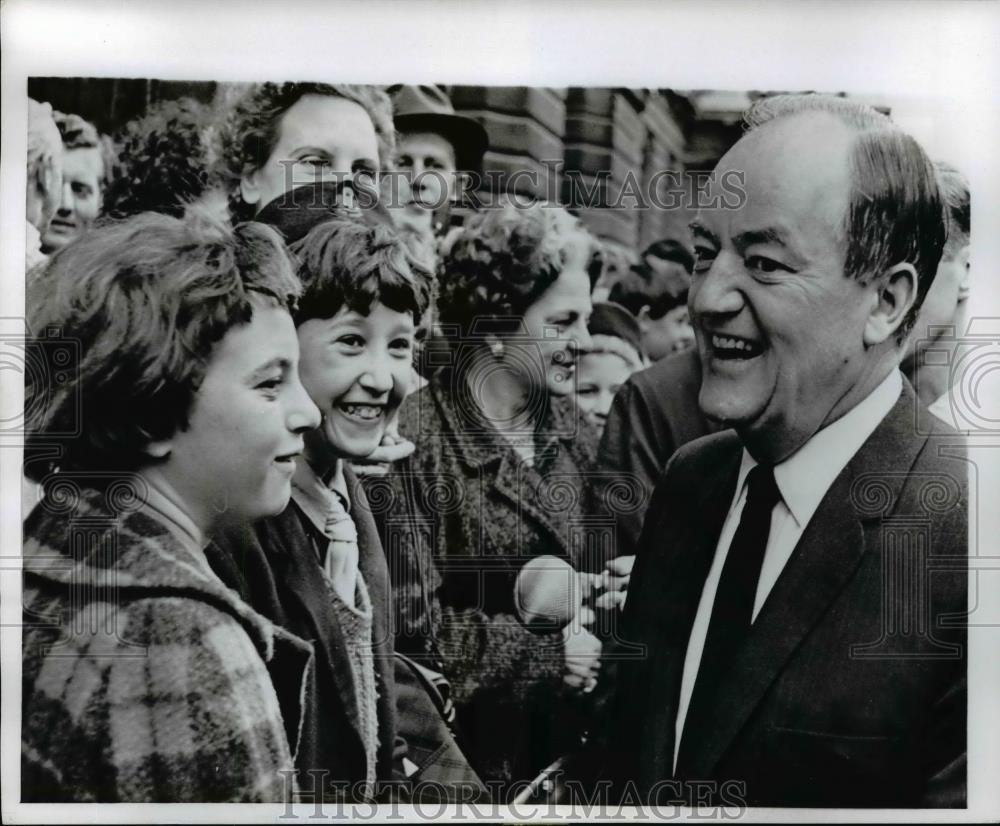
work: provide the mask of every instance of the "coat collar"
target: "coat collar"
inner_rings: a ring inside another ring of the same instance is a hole
[[[533,464],[523,462],[506,439],[489,423],[466,391],[445,386],[441,378],[435,378],[422,392],[428,393],[444,431],[441,435],[447,448],[470,473],[482,479],[492,493],[505,500],[514,511],[531,519],[547,536],[554,551],[570,557],[570,550],[564,526],[555,524],[545,503],[559,500],[561,508],[567,474],[573,476],[581,487],[586,480],[586,470],[593,464],[586,452],[586,439],[580,437],[580,429],[587,426],[570,399],[549,396],[545,402],[544,415],[535,432],[535,454]],[[500,546],[510,543],[511,537],[497,537]],[[564,461],[549,479],[547,473],[560,461]],[[483,528],[489,532],[496,530],[497,526],[487,523]]]
[[[182,542],[170,527],[155,516],[155,511],[143,507],[149,490],[141,476],[132,476],[103,490],[66,484],[57,476],[46,487],[46,496],[35,508],[25,524],[25,571],[54,584],[82,586],[98,589],[113,587],[120,591],[152,591],[165,594],[180,593],[223,605],[227,611],[252,628],[269,651],[273,627],[241,601],[219,580],[193,542]],[[68,547],[66,540],[69,532],[76,532],[86,542]]]
[[[308,518],[293,500],[281,514],[258,523],[266,552],[274,567],[275,576],[282,580],[289,598],[296,602],[298,615],[306,618],[312,630],[313,645],[322,649],[340,700],[360,743],[364,742],[361,731],[357,689],[348,655],[347,640],[337,619],[306,526]],[[344,464],[344,484],[349,494],[350,512],[358,532],[359,568],[372,602],[372,642],[382,660],[391,652],[391,630],[388,623],[389,608],[385,601],[389,591],[388,574],[377,531],[362,485],[355,474]],[[389,675],[376,673],[381,691]],[[377,668],[386,668],[383,661]]]
[[[210,567],[203,552],[178,538],[174,532],[143,507],[146,490],[141,477],[133,476],[100,490],[58,478],[46,483],[46,495],[29,516],[24,525],[24,573],[75,594],[83,591],[91,599],[118,599],[154,597],[172,597],[201,600],[232,616],[248,634],[269,670],[292,676],[286,690],[275,684],[292,754],[298,753],[303,723],[302,692],[313,657],[313,645],[261,616],[222,583]]]
[[[794,551],[757,618],[747,642],[725,680],[732,689],[719,691],[721,702],[714,717],[677,768],[679,776],[709,777],[724,753],[781,672],[794,651],[849,582],[878,532],[864,532],[864,524],[891,514],[911,468],[927,440],[927,435],[919,435],[913,418],[917,405],[912,389],[905,381],[899,400],[833,482],[804,531]],[[708,484],[724,489],[719,479],[728,475],[731,498],[738,461],[715,474]],[[690,632],[690,621],[683,627]]]
[[[432,379],[423,392],[428,393],[450,436],[450,441],[462,463],[471,469],[497,464],[512,451],[510,444],[485,417],[463,383],[453,375],[445,378],[439,376]],[[536,457],[543,458],[557,451],[561,445],[572,446],[578,429],[573,407],[565,400],[549,396],[544,402],[542,418],[535,431]]]

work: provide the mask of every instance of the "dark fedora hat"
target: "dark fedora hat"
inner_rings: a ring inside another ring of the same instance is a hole
[[[443,135],[454,147],[458,169],[464,171],[478,171],[488,144],[488,134],[479,122],[471,118],[456,114],[453,105],[445,92],[438,86],[395,85],[388,87],[387,91],[393,101],[395,127],[401,133],[426,131]]]

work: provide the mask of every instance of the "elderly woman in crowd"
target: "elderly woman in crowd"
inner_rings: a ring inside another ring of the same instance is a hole
[[[444,255],[438,317],[448,347],[430,347],[426,356],[438,366],[428,385],[408,399],[400,414],[400,432],[420,446],[408,460],[396,464],[387,479],[369,479],[369,494],[383,530],[397,606],[397,647],[449,682],[462,743],[473,764],[484,778],[506,782],[533,777],[580,730],[572,718],[581,693],[595,685],[600,649],[598,641],[577,621],[561,632],[533,635],[517,619],[514,580],[526,561],[545,554],[576,562],[580,521],[586,509],[585,483],[592,464],[571,397],[578,352],[589,345],[590,277],[595,242],[578,221],[558,206],[509,206],[474,216]]]
[[[286,507],[304,433],[319,424],[319,413],[298,379],[298,342],[289,309],[300,287],[277,233],[256,223],[231,229],[208,220],[147,214],[89,232],[59,254],[28,286],[28,328],[46,333],[28,343],[28,355],[37,366],[25,383],[29,431],[25,470],[46,492],[25,522],[21,800],[56,802],[278,801],[289,798],[306,674],[313,654],[308,643],[267,621],[224,586],[207,565],[203,549],[212,535],[228,526],[279,513]]]

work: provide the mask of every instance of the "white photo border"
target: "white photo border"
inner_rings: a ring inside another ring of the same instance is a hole
[[[313,79],[385,84],[398,82],[701,89],[803,89],[847,92],[860,99],[892,104],[898,120],[936,156],[951,160],[969,176],[973,194],[974,317],[1000,320],[1000,151],[993,149],[1000,134],[1000,9],[995,2],[675,2],[483,2],[431,0],[332,3],[296,0],[274,4],[237,0],[212,4],[182,0],[123,3],[119,0],[5,0],[2,6],[2,175],[0,217],[0,323],[5,334],[23,319],[26,83],[31,76],[126,77],[197,80]],[[6,823],[311,821],[312,807],[300,804],[290,819],[284,806],[168,804],[19,805],[20,743],[20,448],[4,441],[0,445],[0,599],[2,819]],[[996,625],[970,628],[968,810],[824,810],[756,809],[741,815],[748,822],[830,822],[986,821],[1000,819],[1000,609],[1000,571],[986,569],[970,579],[970,605],[986,606]],[[1000,502],[1000,438],[979,441],[974,502]],[[970,536],[979,538],[979,556],[1000,556],[1000,509],[982,507],[970,516]],[[0,368],[0,418],[20,409],[24,397],[19,374]],[[418,813],[406,807],[362,808],[354,814],[371,822],[411,822]],[[570,818],[569,812],[540,811],[547,823]],[[527,810],[506,813],[507,819],[529,820]]]

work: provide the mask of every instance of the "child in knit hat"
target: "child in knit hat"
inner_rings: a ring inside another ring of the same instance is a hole
[[[620,305],[608,302],[598,302],[593,305],[593,312],[588,327],[593,343],[593,348],[581,357],[577,369],[577,406],[599,429],[603,429],[615,395],[630,375],[645,366],[640,353],[640,332],[637,320],[629,311]]]

